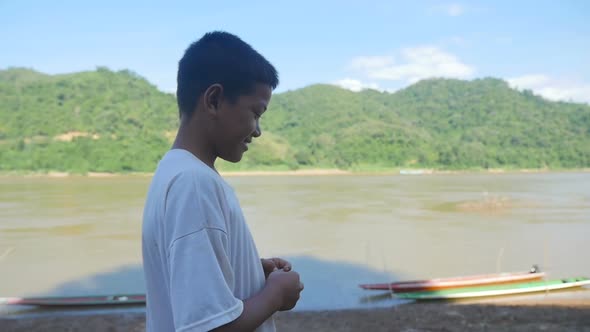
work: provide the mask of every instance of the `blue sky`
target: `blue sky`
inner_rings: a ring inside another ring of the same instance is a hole
[[[531,89],[549,99],[590,102],[590,1],[447,1],[302,1],[56,1],[0,0],[0,69],[11,67],[27,67],[51,74],[91,70],[104,65],[114,70],[131,69],[167,92],[174,92],[177,63],[188,45],[209,30],[223,30],[235,33],[268,58],[279,70],[281,81],[278,92],[300,88],[313,83],[333,83],[355,90],[369,87],[392,92],[427,77],[447,77],[470,79],[490,76],[505,79],[515,87]]]

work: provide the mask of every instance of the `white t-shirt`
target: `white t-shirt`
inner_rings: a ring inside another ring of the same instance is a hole
[[[147,312],[146,323],[148,332],[187,331],[207,331],[226,324],[238,318],[243,310],[243,300],[255,295],[265,286],[265,276],[258,253],[234,191],[216,172],[186,150],[175,149],[169,151],[161,160],[152,180],[144,209],[142,237],[143,263],[147,292]],[[271,316],[257,331],[275,331],[274,321]]]

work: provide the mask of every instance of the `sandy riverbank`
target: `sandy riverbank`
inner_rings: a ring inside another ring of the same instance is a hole
[[[461,170],[409,169],[357,170],[327,169],[274,170],[255,170],[233,171],[220,171],[220,175],[229,177],[234,176],[313,176],[336,175],[397,175],[410,176],[423,175],[454,174],[458,175],[465,174],[513,174],[560,173],[590,173],[590,168],[584,168],[580,169],[493,169],[471,170]],[[0,172],[0,177],[14,176],[33,177],[65,178],[72,176],[81,176],[93,178],[104,178],[120,176],[128,176],[151,177],[154,173],[146,172],[120,173],[96,172],[89,172],[85,174],[74,174],[66,172],[36,172],[15,171],[11,172]]]
[[[414,331],[515,331],[519,332],[530,331],[590,331],[590,301],[559,301],[555,302],[532,303],[516,305],[500,304],[466,304],[434,303],[418,303],[402,305],[390,308],[354,310],[296,312],[283,312],[276,314],[275,319],[278,331],[290,332],[299,331]],[[120,312],[112,311],[105,313],[56,314],[50,315],[46,314],[33,316],[0,317],[0,326],[2,331],[26,331],[30,332],[43,331],[145,331],[144,312]]]
[[[269,170],[259,171],[255,170],[241,171],[220,171],[219,173],[223,176],[303,176],[326,175],[338,175],[361,174],[359,173],[337,169],[306,169],[302,170]],[[145,172],[123,173],[93,172],[89,172],[85,174],[74,174],[66,172],[0,172],[0,177],[24,177],[55,178],[78,177],[101,178],[105,178],[123,176],[153,177],[153,173]],[[391,174],[396,174],[392,172]]]
[[[299,170],[277,171],[220,171],[221,176],[271,176],[275,175],[278,176],[304,176],[327,175],[347,175],[354,174],[353,172],[337,169],[310,169],[306,170]]]

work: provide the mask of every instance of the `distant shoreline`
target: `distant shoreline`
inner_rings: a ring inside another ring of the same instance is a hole
[[[251,170],[229,171],[220,171],[220,174],[225,177],[258,176],[319,176],[364,175],[387,175],[410,176],[429,175],[452,174],[510,174],[519,173],[523,174],[552,173],[586,173],[590,172],[590,168],[568,169],[497,169],[477,170],[473,169],[459,170],[414,169],[409,168],[405,169],[395,168],[397,169],[369,170],[313,169],[287,170]],[[106,172],[89,172],[85,174],[51,171],[46,172],[24,171],[0,171],[0,177],[18,176],[27,177],[38,177],[61,178],[76,176],[80,177],[101,178],[124,176],[152,177],[153,173],[147,172],[114,173]]]

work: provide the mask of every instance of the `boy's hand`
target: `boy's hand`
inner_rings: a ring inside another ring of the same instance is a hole
[[[267,287],[273,288],[275,293],[280,299],[280,311],[290,310],[294,308],[300,297],[300,292],[304,289],[304,285],[300,280],[299,274],[294,271],[285,272],[287,271],[277,269],[269,275],[266,283]]]
[[[292,271],[292,267],[291,263],[283,259],[279,258],[271,258],[269,259],[261,259],[262,266],[265,274],[265,278],[269,278],[268,277],[273,271],[278,270],[282,270],[286,272]]]

